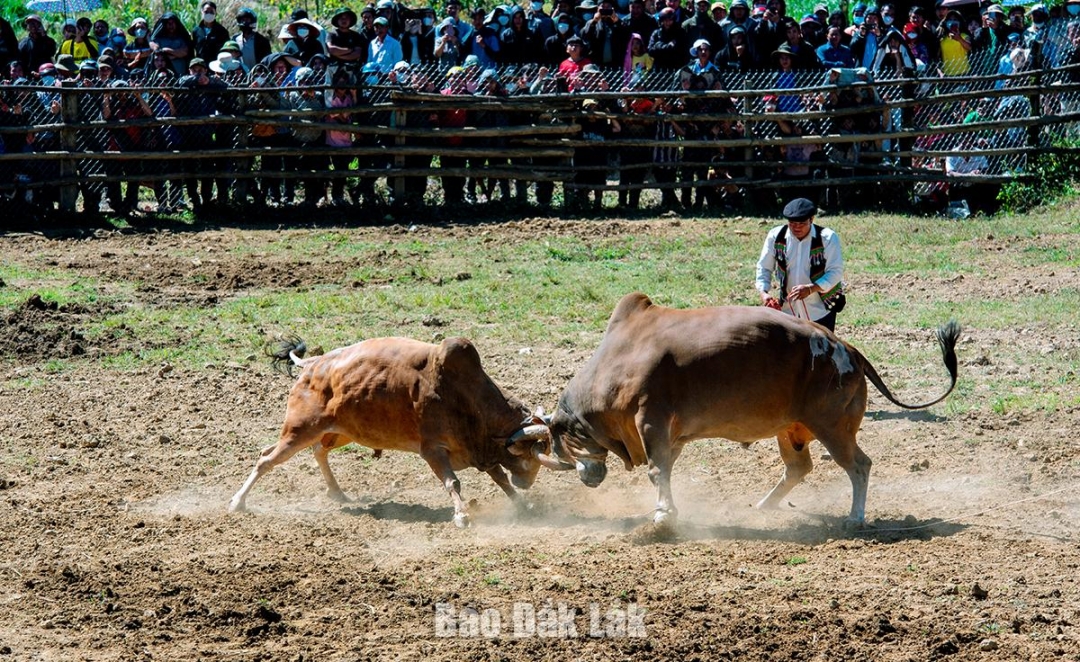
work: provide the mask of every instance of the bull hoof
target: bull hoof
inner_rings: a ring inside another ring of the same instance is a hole
[[[848,517],[843,521],[843,530],[847,533],[855,533],[874,528],[865,523],[864,519]]]
[[[246,505],[242,502],[231,501],[228,507],[228,513],[244,513],[248,512]]]
[[[458,513],[454,515],[453,521],[456,527],[461,529],[465,529],[471,527],[471,520],[470,516],[466,513]]]
[[[653,522],[656,527],[667,528],[674,528],[677,521],[677,512],[671,511],[657,510],[654,514]]]
[[[343,491],[337,490],[327,490],[327,496],[333,501],[339,503],[351,503],[352,499],[346,495]]]

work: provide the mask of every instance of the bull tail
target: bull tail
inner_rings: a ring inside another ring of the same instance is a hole
[[[267,348],[267,353],[270,357],[275,370],[292,377],[294,367],[304,365],[303,357],[307,350],[306,343],[299,337],[294,336],[286,338],[280,338],[272,346]]]
[[[867,377],[880,393],[897,406],[907,409],[923,409],[938,403],[945,399],[953,390],[957,382],[958,366],[955,347],[961,332],[961,326],[954,320],[940,326],[937,331],[937,340],[942,352],[943,360],[951,380],[948,389],[941,395],[932,401],[915,405],[903,403],[893,396],[870,362],[864,359],[864,371]]]

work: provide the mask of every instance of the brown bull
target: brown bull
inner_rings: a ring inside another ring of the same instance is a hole
[[[609,451],[620,457],[628,470],[648,463],[650,478],[659,491],[655,522],[673,523],[677,512],[671,498],[670,469],[689,440],[724,437],[744,444],[775,435],[786,470],[781,480],[757,506],[774,507],[812,470],[809,442],[817,438],[849,476],[854,491],[848,524],[862,525],[871,461],[858,446],[856,438],[867,404],[867,378],[891,402],[909,409],[924,408],[941,401],[952,391],[958,377],[955,347],[960,331],[954,321],[938,329],[938,338],[951,382],[947,391],[931,402],[911,406],[895,399],[868,360],[857,350],[821,326],[762,307],[724,307],[684,310],[656,306],[647,296],[637,293],[624,296],[613,312],[598,350],[569,383],[550,421],[555,454],[563,469],[576,468],[583,483],[595,487],[606,477],[605,459]],[[547,467],[551,458],[540,454]]]
[[[482,368],[477,350],[464,338],[445,339],[439,346],[402,338],[374,338],[315,357],[303,359],[303,342],[297,341],[284,345],[274,358],[303,369],[289,395],[285,420],[278,443],[264,449],[251,474],[230,502],[229,511],[244,511],[247,493],[260,477],[304,448],[312,447],[331,499],[348,501],[331,472],[327,457],[330,450],[354,442],[376,450],[398,450],[419,453],[454,499],[454,524],[467,527],[469,520],[456,472],[470,466],[487,473],[512,500],[519,500],[512,484],[525,490],[534,483],[541,461],[538,453],[548,440],[547,430],[521,402],[503,393]],[[512,475],[508,481],[504,468]]]

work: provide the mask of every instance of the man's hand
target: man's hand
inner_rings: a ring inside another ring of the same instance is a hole
[[[777,310],[781,310],[781,306],[778,300],[766,292],[762,292],[760,293],[762,304],[766,307],[771,308]]]
[[[815,285],[809,284],[804,285],[797,285],[790,289],[789,298],[795,300],[803,300],[816,292]]]

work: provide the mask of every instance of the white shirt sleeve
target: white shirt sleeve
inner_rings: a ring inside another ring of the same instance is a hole
[[[823,292],[828,292],[843,280],[844,266],[839,235],[827,228],[823,228],[822,237],[824,255],[826,262],[826,272],[814,283],[822,288]]]
[[[767,293],[771,290],[773,273],[776,267],[775,256],[775,240],[780,230],[783,226],[778,226],[769,232],[766,238],[757,263],[757,271],[755,284],[758,291],[763,293]]]

